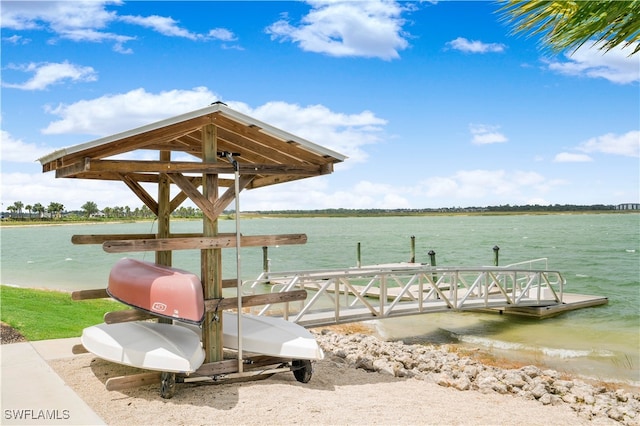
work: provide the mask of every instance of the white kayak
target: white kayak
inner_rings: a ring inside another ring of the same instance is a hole
[[[138,321],[113,324],[99,324],[84,329],[81,338],[82,345],[90,352],[103,359],[117,363],[149,370],[180,373],[191,373],[198,369],[206,358],[200,342],[200,337],[191,329],[171,324]]]
[[[286,358],[316,360],[324,359],[324,355],[315,338],[306,328],[281,318],[243,314],[241,327],[243,351]],[[237,350],[238,343],[237,314],[230,312],[224,312],[223,331],[224,347]]]
[[[324,354],[313,335],[306,328],[278,317],[259,316],[242,314],[242,346],[243,352],[293,359],[308,360],[320,360],[324,358]],[[223,316],[223,346],[229,349],[238,350],[237,313],[224,311]],[[201,328],[191,324],[175,322],[184,326],[201,334]]]
[[[167,372],[188,373],[196,371],[204,362],[205,354],[201,344],[201,328],[193,324],[175,321],[175,324],[136,321],[111,324],[100,324],[84,329],[80,341],[88,351],[101,358],[113,362],[144,369]],[[300,360],[322,360],[324,355],[315,338],[308,330],[299,325],[280,318],[243,314],[242,319],[243,352]],[[229,349],[238,350],[237,315],[231,312],[224,312],[223,331],[223,346]]]

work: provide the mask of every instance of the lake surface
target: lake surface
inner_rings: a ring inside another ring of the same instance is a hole
[[[640,214],[557,214],[551,215],[460,216],[336,218],[263,218],[242,220],[240,225],[243,235],[304,233],[309,237],[306,245],[271,247],[268,252],[272,271],[342,268],[356,266],[356,247],[360,241],[363,265],[410,260],[410,236],[416,237],[416,262],[429,263],[428,251],[435,251],[438,266],[469,266],[492,265],[494,260],[493,246],[499,246],[500,265],[547,257],[549,269],[560,271],[567,281],[565,292],[607,296],[609,305],[570,312],[550,319],[538,320],[489,314],[463,313],[430,314],[378,321],[375,326],[383,337],[415,343],[451,343],[480,349],[521,362],[529,362],[595,379],[621,381],[640,386]],[[124,255],[105,253],[99,245],[73,245],[70,241],[73,234],[149,233],[157,231],[152,223],[128,223],[31,227],[3,227],[0,231],[1,245],[1,284],[66,290],[104,288],[112,265]],[[256,247],[241,250],[242,279],[255,278],[262,270],[262,248]],[[175,251],[173,265],[199,274],[200,251]],[[224,279],[236,276],[235,250],[223,250]],[[200,221],[172,222],[172,232],[200,232],[202,226]],[[220,221],[220,232],[235,232],[235,221]],[[153,261],[154,253],[134,253],[128,256]]]

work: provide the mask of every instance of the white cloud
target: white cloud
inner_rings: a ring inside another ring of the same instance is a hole
[[[118,17],[118,20],[126,23],[133,24],[152,29],[157,32],[166,36],[186,38],[192,40],[197,40],[202,38],[202,36],[191,32],[178,26],[178,22],[170,17],[166,17],[155,15],[143,17],[144,16],[137,16],[125,15]]]
[[[100,136],[104,136],[127,130],[154,122],[162,119],[205,107],[219,98],[205,87],[198,87],[191,90],[173,90],[156,93],[150,93],[142,88],[136,89],[123,94],[107,95],[90,100],[82,100],[72,104],[62,104],[54,108],[50,108],[48,112],[62,118],[49,124],[42,132],[46,134],[86,134]]]
[[[35,75],[25,83],[15,84],[3,82],[1,86],[5,87],[26,90],[44,90],[50,86],[65,80],[89,82],[97,80],[97,72],[91,67],[75,65],[66,61],[62,63],[47,63],[39,64],[33,63],[23,66],[14,66],[8,67],[33,74]]]
[[[591,157],[585,154],[572,153],[566,152],[562,152],[557,154],[554,158],[553,162],[590,162],[594,160]]]
[[[63,0],[38,2],[32,1],[21,1],[3,2],[1,10],[1,17],[2,27],[18,31],[29,30],[39,30],[51,32],[58,38],[81,42],[91,42],[95,43],[114,42],[113,50],[120,53],[132,53],[132,49],[124,47],[125,43],[136,39],[136,37],[108,32],[107,28],[114,22],[122,22],[147,28],[169,37],[180,37],[192,40],[207,40],[207,36],[195,33],[183,28],[173,18],[155,15],[149,16],[135,16],[127,15],[119,16],[116,11],[107,10],[108,6],[124,4],[119,0],[96,0],[74,1]],[[211,38],[216,38],[216,30],[212,30]],[[54,37],[49,43],[57,42]]]
[[[296,43],[305,51],[327,54],[338,57],[373,57],[389,60],[399,58],[399,51],[409,46],[402,28],[405,22],[400,15],[408,9],[393,1],[369,1],[363,2],[315,0],[308,2],[313,8],[297,26],[291,24],[287,16],[269,26],[266,31],[273,38]]]
[[[283,102],[270,102],[253,109],[242,103],[228,102],[229,106],[253,117],[320,145],[334,150],[349,157],[350,161],[357,162],[366,160],[367,155],[361,147],[370,144],[378,143],[381,139],[382,128],[387,122],[369,111],[364,111],[357,114],[347,114],[335,112],[322,105],[313,105],[305,107]]]
[[[450,176],[440,176],[432,177],[420,182],[420,191],[429,199],[445,199],[449,201],[443,205],[450,205],[455,200],[463,200],[467,203],[474,203],[478,200],[484,200],[497,197],[501,199],[524,200],[526,192],[544,193],[550,188],[559,184],[558,182],[549,181],[537,172],[533,172],[477,169],[478,170],[461,170]],[[484,201],[483,205],[488,204]]]
[[[89,1],[51,1],[39,2],[25,1],[3,2],[1,14],[2,26],[10,29],[19,30],[50,29],[57,33],[64,35],[67,31],[84,28],[103,28],[115,17],[116,13],[106,11],[105,6],[109,4],[121,4],[121,1]]]
[[[591,78],[603,78],[617,84],[627,84],[640,81],[640,55],[629,56],[638,44],[636,43],[624,48],[620,47],[616,47],[607,52],[598,49],[598,44],[591,42],[584,45],[571,54],[564,54],[568,61],[546,61],[550,70],[566,75],[575,76],[581,76]]]
[[[218,96],[205,87],[199,87],[189,90],[174,90],[157,93],[150,93],[141,88],[123,94],[107,95],[92,100],[82,100],[72,104],[62,104],[47,111],[61,118],[51,123],[42,132],[46,134],[86,134],[98,136],[105,136],[151,123],[169,117],[181,114],[205,107],[218,99]],[[387,122],[370,111],[364,111],[354,114],[346,114],[332,111],[323,105],[302,106],[283,102],[272,102],[253,108],[243,103],[228,101],[227,104],[232,108],[317,144],[334,150],[349,157],[352,162],[362,161],[367,158],[362,146],[380,142],[383,129]]]
[[[467,53],[499,53],[503,52],[506,48],[505,44],[497,43],[485,43],[481,41],[477,40],[472,41],[462,37],[459,37],[445,44],[452,49],[461,51]]]
[[[31,40],[18,35],[12,35],[14,36],[6,37],[2,37],[2,41],[3,41],[16,45],[23,45],[28,44]]]
[[[631,131],[621,135],[611,133],[590,139],[580,145],[579,149],[587,153],[596,152],[633,157],[640,157],[640,131]]]
[[[508,141],[507,137],[502,133],[498,132],[499,126],[495,126],[482,124],[470,124],[469,128],[472,136],[472,143],[480,145],[490,144],[497,143],[503,143]]]
[[[227,29],[221,28],[214,28],[216,29],[211,29],[208,34],[209,37],[219,40],[224,41],[233,41],[237,40],[236,36],[232,32]]]
[[[52,148],[39,146],[32,144],[26,143],[19,139],[15,139],[10,133],[4,130],[0,130],[0,159],[4,162],[8,162],[33,163],[36,159],[46,155]]]

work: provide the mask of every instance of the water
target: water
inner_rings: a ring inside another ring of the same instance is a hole
[[[549,269],[559,270],[567,281],[566,292],[607,296],[609,305],[569,312],[550,319],[540,320],[490,314],[464,313],[429,314],[380,321],[375,324],[383,337],[411,342],[450,343],[483,350],[518,362],[533,363],[595,379],[640,384],[640,215],[636,214],[554,215],[329,218],[260,218],[241,221],[241,232],[246,235],[304,233],[309,237],[306,245],[271,247],[269,253],[272,271],[338,268],[356,266],[356,243],[361,242],[363,264],[387,263],[410,260],[410,236],[416,236],[416,261],[428,263],[428,250],[435,250],[438,266],[469,266],[492,265],[494,260],[493,246],[498,245],[501,265],[542,257],[549,258]],[[70,238],[75,234],[146,233],[155,231],[151,223],[113,224],[2,228],[0,232],[2,252],[0,277],[3,284],[67,290],[105,288],[110,267],[123,255],[105,253],[99,245],[71,245]],[[241,252],[242,279],[254,278],[262,271],[262,248],[244,248]],[[174,252],[174,266],[199,273],[199,251]],[[236,275],[235,250],[224,250],[223,255],[223,278],[232,278]],[[202,229],[200,221],[172,222],[172,232],[197,232]],[[220,221],[220,232],[235,232],[235,221]],[[130,257],[153,261],[153,253],[133,253]]]

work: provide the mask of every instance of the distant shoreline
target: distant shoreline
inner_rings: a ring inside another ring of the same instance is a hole
[[[449,211],[443,212],[429,211],[425,212],[389,211],[361,212],[352,211],[338,212],[323,212],[319,211],[299,212],[262,212],[258,213],[254,212],[241,213],[241,219],[278,218],[352,218],[375,217],[427,217],[450,216],[485,216],[566,215],[611,214],[640,214],[640,210],[568,210],[564,211],[546,210],[538,210],[534,211]],[[20,221],[12,220],[7,220],[0,222],[0,228],[7,228],[41,226],[99,225],[154,222],[155,218],[151,219],[136,218],[130,219],[115,218],[104,220],[80,220],[76,221],[62,220],[58,221],[24,220]],[[172,218],[172,221],[200,221],[202,217]],[[231,220],[236,217],[232,213],[220,215],[219,220]]]

